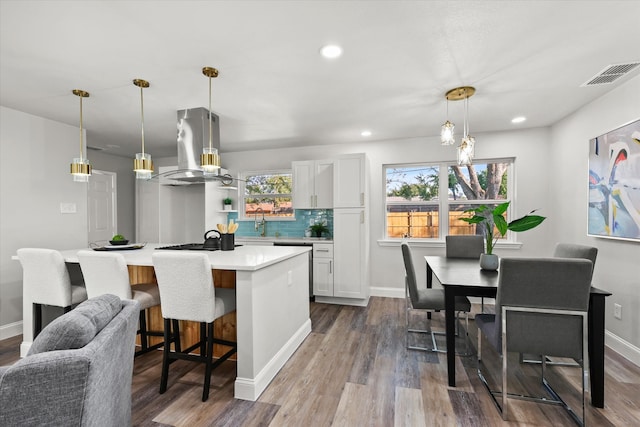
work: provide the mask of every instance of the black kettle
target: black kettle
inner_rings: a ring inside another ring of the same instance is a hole
[[[220,233],[216,230],[208,230],[204,235],[205,240],[203,246],[204,249],[220,249],[221,243]],[[208,237],[211,232],[212,234],[212,232],[217,234],[217,237]]]

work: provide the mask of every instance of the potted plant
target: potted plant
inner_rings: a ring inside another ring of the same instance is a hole
[[[329,228],[324,223],[320,222],[316,222],[316,223],[312,225],[309,227],[314,237],[322,237],[322,233],[325,232],[329,232]]]
[[[505,235],[508,230],[519,232],[530,230],[540,224],[547,218],[539,215],[532,215],[535,210],[524,216],[507,223],[503,215],[507,210],[510,202],[505,202],[492,208],[482,205],[476,208],[465,210],[464,213],[473,213],[473,216],[459,219],[470,224],[478,224],[482,225],[486,243],[485,253],[481,255],[480,262],[481,268],[489,270],[495,270],[498,266],[498,257],[493,252],[494,247],[499,237]],[[494,237],[494,227],[497,229],[498,235]]]
[[[224,210],[231,210],[232,208],[232,199],[228,197],[227,197],[223,199]]]

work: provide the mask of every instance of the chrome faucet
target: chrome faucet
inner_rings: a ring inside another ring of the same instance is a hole
[[[254,224],[255,230],[258,231],[260,227],[262,227],[262,231],[260,235],[261,237],[265,237],[266,233],[266,223],[264,214],[264,210],[260,207],[258,207],[255,211]],[[258,212],[262,212],[262,220],[258,222]]]

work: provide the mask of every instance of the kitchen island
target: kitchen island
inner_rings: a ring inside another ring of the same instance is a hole
[[[309,315],[309,247],[241,246],[232,251],[207,251],[213,270],[214,283],[217,287],[216,278],[226,280],[229,287],[229,278],[235,276],[236,299],[235,332],[237,343],[237,374],[233,395],[239,399],[255,401],[311,331],[311,323]],[[133,284],[156,279],[153,273],[152,253],[164,244],[148,244],[142,249],[117,251],[125,257]],[[23,303],[24,310],[22,356],[26,355],[32,340],[31,302],[25,295]],[[78,263],[77,253],[79,249],[61,251],[67,263],[72,264]],[[226,328],[227,338],[230,331]]]

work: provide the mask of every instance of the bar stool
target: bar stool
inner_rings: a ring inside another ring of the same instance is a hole
[[[162,314],[165,324],[165,342],[160,390],[161,395],[167,388],[169,363],[178,359],[206,363],[202,401],[208,400],[212,369],[219,365],[237,351],[237,343],[219,339],[213,337],[215,320],[236,309],[235,291],[231,289],[214,288],[211,265],[207,254],[168,252],[164,253],[153,253],[152,258],[160,292]],[[181,351],[180,346],[179,320],[200,322],[200,341],[189,348]],[[213,363],[213,343],[223,344],[232,348]],[[201,355],[189,354],[199,346]],[[174,342],[174,352],[170,351],[170,341]],[[169,332],[173,323],[173,335]]]
[[[130,285],[129,275],[125,259],[122,254],[115,252],[98,252],[90,250],[81,250],[77,254],[85,281],[88,297],[92,298],[105,294],[113,294],[122,299],[134,300],[140,302],[139,327],[138,334],[140,335],[141,349],[135,353],[135,357],[164,346],[164,341],[153,345],[149,345],[149,336],[164,336],[163,331],[149,331],[147,327],[147,309],[160,305],[158,285],[154,283],[149,283]]]
[[[62,307],[65,313],[70,312],[73,306],[87,299],[87,293],[84,287],[72,284],[63,256],[59,251],[39,248],[22,248],[17,250],[17,254],[23,269],[23,294],[33,302],[33,339],[42,331],[42,305]]]

